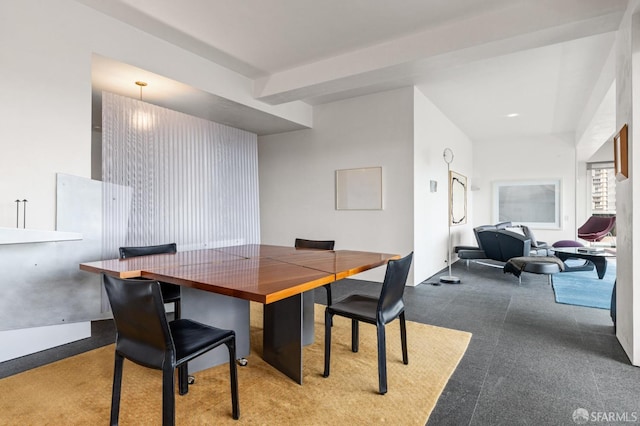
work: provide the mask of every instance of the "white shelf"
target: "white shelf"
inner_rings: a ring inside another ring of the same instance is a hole
[[[82,233],[30,229],[14,228],[4,228],[0,227],[0,245],[7,244],[22,244],[31,243],[50,242],[65,241],[82,240]]]

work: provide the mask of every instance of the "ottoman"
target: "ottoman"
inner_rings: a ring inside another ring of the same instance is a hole
[[[511,273],[518,277],[520,284],[522,271],[523,272],[546,275],[548,276],[549,285],[552,283],[552,274],[564,271],[565,267],[564,263],[558,258],[554,256],[530,256],[526,257],[517,257],[509,259],[502,269],[506,273]]]

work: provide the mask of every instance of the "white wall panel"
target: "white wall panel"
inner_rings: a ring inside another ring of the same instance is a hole
[[[259,242],[259,209],[257,155],[257,136],[251,133],[156,106],[138,100],[107,93],[103,93],[103,160],[102,171],[104,186],[105,219],[104,223],[105,239],[103,257],[117,257],[117,247],[148,245],[176,242],[180,250]]]
[[[447,165],[443,157],[443,150],[448,147],[454,152],[454,159],[450,169],[467,177],[472,185],[472,158],[473,146],[471,140],[432,103],[417,87],[414,93],[414,191],[415,195],[414,238],[414,259],[415,281],[417,285],[447,266],[449,193]],[[472,228],[472,192],[467,190],[467,223],[451,226],[451,247],[458,245],[475,245]],[[437,182],[437,192],[430,192],[430,184],[432,180]],[[457,259],[452,249],[452,263]]]

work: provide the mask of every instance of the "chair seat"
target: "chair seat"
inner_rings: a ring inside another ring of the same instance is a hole
[[[376,312],[378,304],[378,298],[364,295],[351,295],[328,307],[332,313],[371,323],[376,323]]]
[[[202,324],[198,322],[186,319],[179,319],[170,322],[169,325],[174,343],[176,355],[176,366],[187,360],[192,359],[208,348],[212,345],[217,344],[223,340],[235,335],[233,330],[220,329]]]
[[[355,294],[347,297],[338,302],[327,307],[330,313],[377,325],[377,310],[379,299],[375,297],[365,295]],[[395,319],[398,315],[404,311],[404,305],[401,301],[386,307],[380,314],[382,320],[382,324],[387,324]]]

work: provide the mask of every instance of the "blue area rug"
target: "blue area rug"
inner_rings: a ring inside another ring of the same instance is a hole
[[[610,309],[611,298],[613,286],[616,278],[616,260],[608,262],[607,270],[605,276],[602,280],[598,279],[595,269],[591,271],[567,272],[558,273],[553,275],[553,286],[557,303],[605,309]]]

